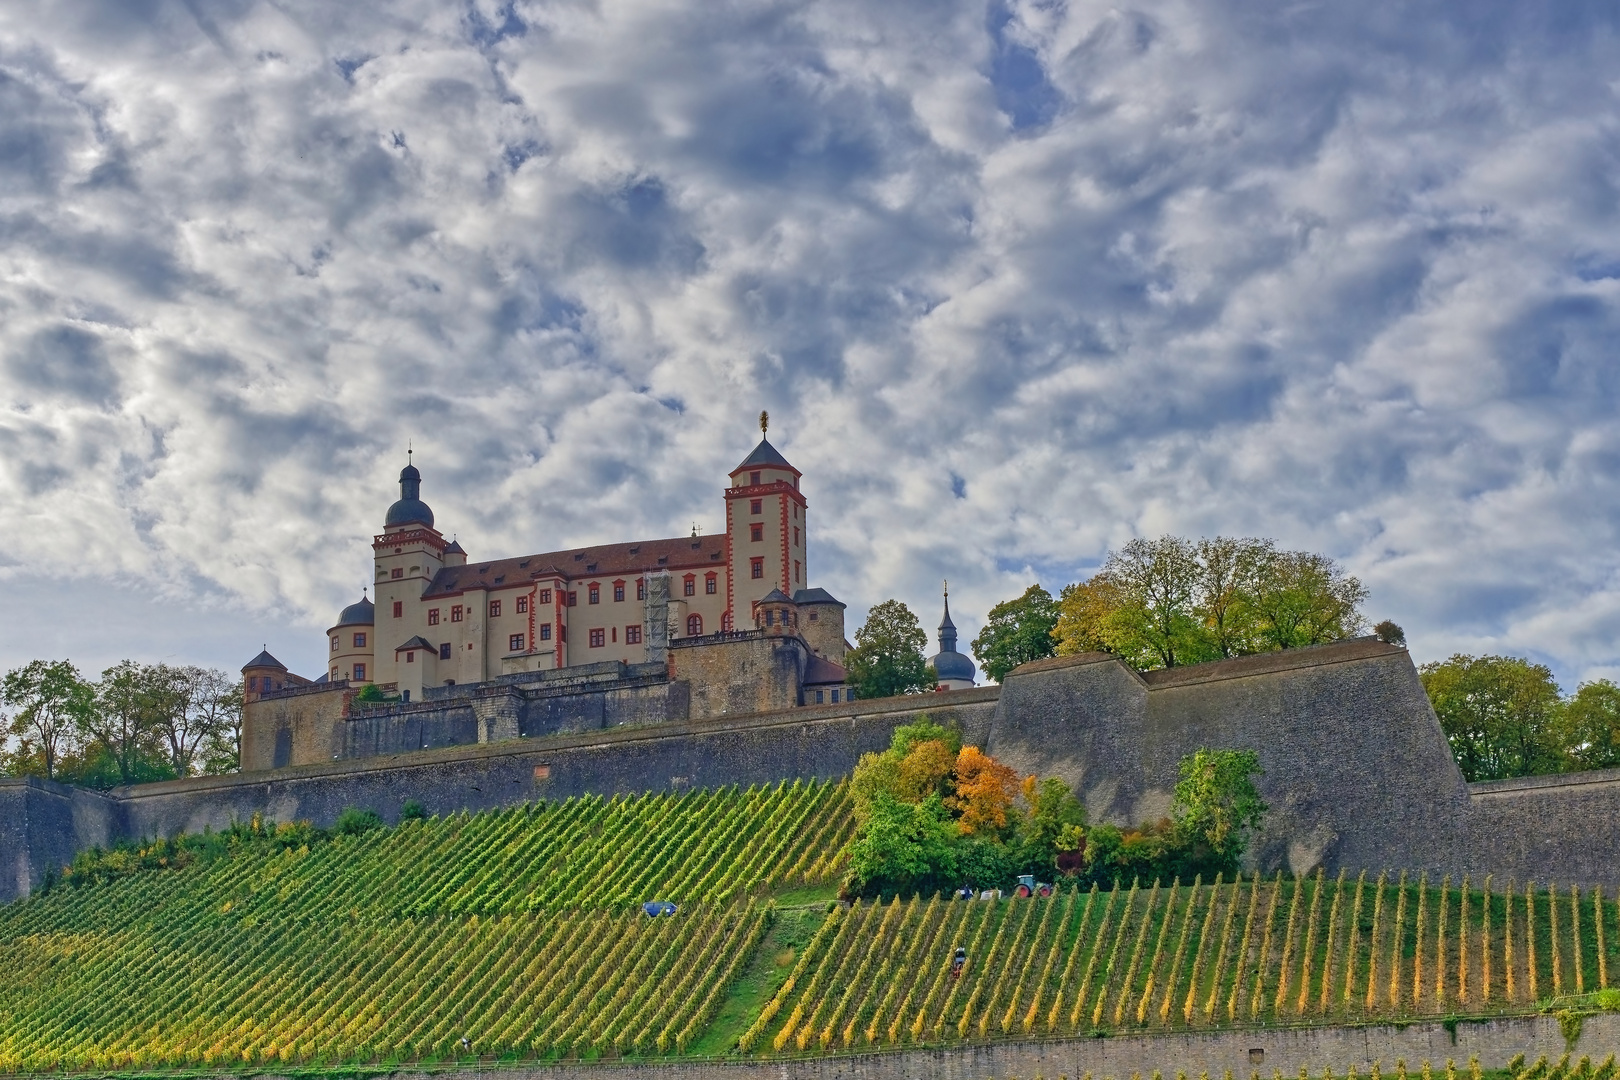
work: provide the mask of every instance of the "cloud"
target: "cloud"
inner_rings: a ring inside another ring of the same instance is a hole
[[[239,0],[53,1],[0,13],[0,516],[10,543],[0,579],[69,581],[75,597],[109,589],[123,611],[150,603],[150,633],[126,645],[86,639],[87,664],[183,647],[225,666],[263,639],[297,670],[321,663],[319,631],[367,578],[368,545],[411,439],[439,522],[478,557],[720,526],[723,475],[747,450],[762,406],[811,497],[811,575],[852,608],[899,596],[935,623],[939,578],[950,577],[965,642],[990,606],[1037,578],[1055,590],[1133,535],[1245,533],[1333,553],[1373,587],[1369,614],[1403,622],[1421,660],[1461,649],[1535,654],[1567,681],[1620,671],[1615,331],[1620,259],[1615,190],[1620,41],[1610,7],[1205,4],[744,2],[717,6],[535,0],[327,5]],[[17,585],[20,618],[60,627],[76,615]],[[194,631],[213,618],[237,618],[245,637]],[[58,634],[4,645],[8,664]]]

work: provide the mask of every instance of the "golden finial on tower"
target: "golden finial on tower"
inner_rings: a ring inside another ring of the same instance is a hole
[[[948,599],[948,579],[943,579],[943,590],[945,598]]]
[[[759,415],[759,426],[762,434],[762,438],[767,434],[769,419],[768,411],[762,410]]]

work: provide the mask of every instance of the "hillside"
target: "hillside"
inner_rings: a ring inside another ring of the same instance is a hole
[[[853,820],[845,785],[799,784],[608,800],[590,797],[305,840],[295,826],[191,862],[152,851],[102,859],[95,872],[0,910],[0,1071],[442,1060],[464,1053],[526,1057],[742,1052],[768,1054],[1110,1030],[1338,1022],[1531,1010],[1547,998],[1606,990],[1620,932],[1615,905],[1592,892],[1519,888],[1512,894],[1371,877],[1275,877],[1096,893],[1061,889],[1052,899],[976,901],[913,897],[841,908],[830,905]],[[638,905],[655,898],[682,905],[674,918],[648,918]],[[950,967],[955,947],[967,950],[959,976]]]

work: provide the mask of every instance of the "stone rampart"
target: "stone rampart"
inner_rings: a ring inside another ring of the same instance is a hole
[[[965,737],[1024,773],[1061,776],[1083,796],[1092,820],[1131,824],[1169,814],[1179,760],[1201,747],[1254,749],[1265,771],[1258,783],[1271,808],[1248,859],[1256,869],[1405,870],[1522,881],[1617,885],[1620,871],[1620,771],[1468,785],[1463,781],[1406,651],[1366,639],[1141,675],[1114,657],[1094,654],[1035,662],[1013,672],[1002,687],[731,716],[607,725],[595,716],[546,721],[588,730],[514,739],[512,720],[474,716],[482,743],[343,761],[322,760],[300,768],[138,786],[112,793],[112,835],[138,837],[217,827],[256,812],[329,824],[345,806],[369,807],[391,820],[409,798],[436,812],[499,806],[534,798],[694,787],[846,775],[864,751],[884,747],[893,727],[923,711],[962,725]],[[29,880],[89,840],[70,829],[61,840],[16,839],[0,830],[0,899],[16,895],[25,861]],[[68,820],[41,808],[35,834]],[[532,688],[496,686],[490,699]],[[420,702],[426,716],[454,702]]]
[[[523,1064],[483,1069],[485,1074],[510,1080],[1078,1080],[1086,1076],[1107,1080],[1175,1074],[1246,1077],[1254,1074],[1320,1077],[1326,1068],[1343,1077],[1352,1066],[1365,1077],[1376,1062],[1388,1077],[1402,1060],[1413,1077],[1429,1062],[1435,1075],[1442,1075],[1450,1059],[1465,1076],[1470,1057],[1477,1057],[1483,1069],[1499,1070],[1520,1053],[1528,1060],[1590,1057],[1594,1065],[1620,1050],[1620,1015],[1587,1017],[1573,1046],[1568,1046],[1555,1018],[1548,1016],[1500,1018],[1452,1025],[1436,1022],[1357,1027],[1278,1028],[1039,1041],[1014,1041],[939,1049],[919,1049],[759,1061],[722,1060],[653,1064],[589,1063]],[[393,1080],[429,1080],[445,1074],[403,1071]]]

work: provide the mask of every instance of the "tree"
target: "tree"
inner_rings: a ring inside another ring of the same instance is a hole
[[[855,647],[846,654],[847,680],[861,698],[879,698],[926,691],[934,688],[936,681],[923,654],[927,638],[916,615],[902,602],[891,599],[878,604],[869,611],[866,622],[855,634]]]
[[[955,794],[944,803],[958,814],[958,828],[965,835],[1003,836],[1013,822],[1009,812],[1020,792],[1020,778],[1014,770],[972,746],[964,746],[957,756],[954,785]]]
[[[1023,799],[1028,808],[1020,835],[1019,861],[1025,872],[1050,873],[1055,867],[1058,854],[1073,851],[1082,843],[1086,821],[1085,809],[1066,784],[1055,776],[1038,781],[1032,774],[1023,781]]]
[[[227,729],[239,724],[241,696],[233,680],[223,671],[192,666],[175,668],[159,664],[149,673],[160,707],[154,714],[154,727],[167,752],[171,767],[177,776],[187,776],[197,769],[200,760],[210,749],[228,738]]]
[[[1268,648],[1279,649],[1316,645],[1357,635],[1364,624],[1358,608],[1368,595],[1364,586],[1329,557],[1305,552],[1272,552],[1257,577],[1252,603],[1259,625],[1260,636]]]
[[[95,689],[95,707],[83,714],[80,720],[81,731],[88,741],[94,741],[115,765],[121,783],[128,784],[151,775],[151,759],[164,759],[160,732],[167,712],[178,707],[175,681],[166,665],[144,665],[126,659],[105,671]]]
[[[1266,539],[1218,537],[1200,540],[1196,546],[1197,576],[1195,613],[1210,652],[1222,659],[1253,653],[1258,647],[1254,596],[1263,571],[1275,553],[1274,542]]]
[[[242,677],[238,677],[213,700],[213,706],[219,711],[211,721],[212,732],[203,748],[202,772],[211,775],[240,771],[240,763],[244,690]]]
[[[956,870],[954,843],[958,830],[937,794],[918,804],[904,803],[885,793],[879,793],[870,808],[869,817],[847,849],[851,886],[855,891],[918,888],[933,880],[954,878]]]
[[[6,673],[0,688],[0,699],[13,711],[8,731],[21,740],[18,756],[24,761],[35,760],[46,778],[54,779],[62,758],[74,748],[85,718],[93,709],[93,692],[70,661],[35,661]]]
[[[1257,754],[1251,750],[1218,750],[1200,749],[1179,762],[1179,779],[1175,789],[1175,830],[1188,842],[1192,859],[1214,870],[1236,871],[1252,830],[1258,827],[1268,807],[1259,794],[1252,777],[1261,772]]]
[[[1607,679],[1579,685],[1575,694],[1564,704],[1559,724],[1559,739],[1570,765],[1576,769],[1596,769],[1620,766],[1620,686]]]
[[[1426,664],[1419,670],[1421,679],[1464,777],[1470,782],[1559,771],[1565,757],[1559,738],[1561,700],[1550,669],[1522,658],[1457,654],[1445,661]]]
[[[1106,574],[1100,571],[1087,581],[1068,585],[1061,590],[1058,602],[1058,622],[1053,632],[1057,655],[1073,655],[1089,652],[1115,652],[1108,626],[1110,615],[1125,603],[1124,594]]]
[[[989,677],[998,683],[1013,669],[1021,664],[1053,655],[1056,647],[1053,633],[1058,624],[1058,608],[1051,595],[1038,584],[1031,586],[1018,598],[1000,603],[990,609],[986,623],[972,643],[972,651]]]
[[[1195,598],[1201,574],[1195,545],[1178,537],[1165,536],[1153,542],[1138,537],[1108,556],[1102,571],[1119,591],[1124,602],[1105,619],[1104,634],[1117,651],[1142,667],[1171,667],[1200,658]]]

